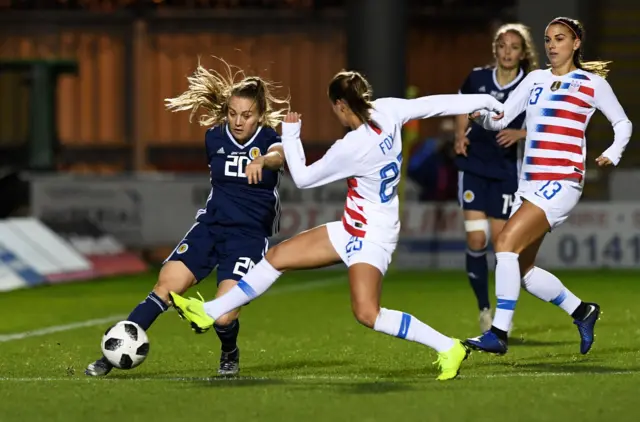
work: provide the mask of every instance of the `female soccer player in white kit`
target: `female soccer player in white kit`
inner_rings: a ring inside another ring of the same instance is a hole
[[[584,29],[577,20],[561,17],[551,21],[545,32],[545,49],[552,68],[531,72],[505,102],[504,115],[493,116],[488,113],[476,113],[472,116],[487,129],[500,130],[525,109],[527,134],[524,158],[518,189],[509,220],[496,241],[496,285],[497,307],[492,328],[480,336],[466,341],[471,347],[488,352],[503,354],[507,352],[507,332],[511,324],[521,285],[535,296],[558,306],[573,317],[581,338],[581,353],[586,354],[594,342],[594,327],[601,309],[596,303],[584,303],[562,285],[559,279],[550,273],[534,265],[537,253],[546,233],[562,224],[581,197],[585,173],[586,149],[585,132],[589,121],[596,109],[600,109],[614,127],[614,143],[595,160],[599,166],[617,165],[631,136],[632,125],[605,78],[607,62],[581,62],[581,51]]]
[[[319,161],[307,166],[300,137],[301,123],[298,113],[288,113],[282,125],[282,142],[291,175],[297,187],[304,189],[320,186],[342,179],[347,179],[348,191],[342,221],[332,222],[301,233],[271,248],[264,258],[227,294],[207,303],[192,298],[186,299],[171,293],[173,304],[180,314],[189,321],[196,332],[203,332],[209,329],[217,318],[264,293],[287,270],[321,268],[342,261],[349,267],[352,310],[357,320],[362,324],[377,331],[426,345],[438,351],[439,381],[455,378],[469,351],[460,341],[443,335],[407,313],[380,307],[381,284],[397,242],[400,228],[397,191],[402,159],[401,129],[408,120],[447,115],[455,115],[481,109],[501,111],[503,105],[488,94],[454,95],[439,95],[410,100],[386,98],[370,102],[371,92],[369,84],[359,73],[343,71],[335,76],[329,86],[329,96],[335,113],[342,124],[352,129],[344,138],[337,141]]]

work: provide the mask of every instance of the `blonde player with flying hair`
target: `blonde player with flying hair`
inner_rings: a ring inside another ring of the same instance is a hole
[[[199,115],[199,124],[207,128],[204,145],[210,170],[211,191],[204,208],[197,212],[195,223],[164,263],[152,292],[136,306],[127,319],[148,330],[159,315],[168,309],[170,291],[183,293],[206,277],[217,267],[218,296],[232,289],[250,267],[261,259],[268,248],[268,237],[277,233],[280,206],[277,188],[284,164],[284,153],[280,137],[274,129],[281,121],[288,109],[288,99],[277,98],[273,93],[273,84],[257,76],[250,76],[220,60],[227,74],[207,69],[199,65],[193,75],[188,78],[188,89],[180,95],[166,100],[167,108],[173,111],[190,111],[190,120]],[[214,327],[221,342],[221,351],[218,373],[225,376],[238,374],[240,358],[237,340],[240,328],[239,317],[240,307],[233,307],[218,318]],[[102,357],[87,367],[85,373],[90,376],[105,376],[114,368],[106,358]]]

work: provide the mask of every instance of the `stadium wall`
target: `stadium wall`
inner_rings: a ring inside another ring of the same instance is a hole
[[[62,176],[41,177],[34,179],[32,187],[32,207],[34,215],[45,220],[59,218],[66,215],[78,219],[87,219],[129,247],[142,248],[174,246],[191,226],[197,209],[204,204],[210,188],[206,178],[155,175],[151,177],[97,179]],[[640,202],[583,202],[576,208],[567,222],[548,236],[540,252],[538,263],[549,268],[594,268],[613,267],[634,268],[640,265]],[[415,189],[410,186],[404,208],[401,241],[393,259],[399,268],[463,269],[464,265],[465,235],[462,222],[462,213],[456,203],[420,203],[415,201]],[[283,205],[280,234],[275,240],[283,239],[303,230],[337,219],[341,216],[346,188],[344,183],[336,183],[323,187],[305,191],[297,190],[290,180],[285,178],[280,189]]]
[[[178,94],[187,87],[185,76],[194,71],[199,56],[204,66],[220,69],[219,63],[209,56],[221,57],[249,71],[279,82],[284,86],[283,94],[291,93],[296,111],[315,118],[306,120],[303,134],[309,142],[327,143],[341,137],[344,133],[325,101],[327,84],[335,73],[346,66],[346,42],[343,17],[316,15],[310,21],[308,17],[266,20],[259,14],[260,23],[253,17],[207,16],[200,10],[192,17],[160,16],[139,19],[134,15],[120,12],[106,15],[50,12],[36,15],[23,14],[23,19],[0,16],[0,60],[49,59],[69,59],[78,61],[79,71],[77,76],[66,75],[60,76],[56,99],[58,136],[65,149],[80,149],[90,147],[109,151],[138,144],[159,147],[201,145],[204,131],[195,124],[190,124],[186,115],[169,113],[164,110],[164,99]],[[430,23],[414,23],[408,35],[407,58],[407,83],[421,88],[424,94],[456,92],[470,69],[491,61],[489,22],[464,23],[453,31],[446,24]],[[5,143],[15,146],[16,138],[23,139],[26,128],[24,116],[18,116],[16,104],[25,104],[23,88],[9,75],[0,78],[0,119],[0,148]],[[437,123],[424,121],[425,132],[435,132]]]

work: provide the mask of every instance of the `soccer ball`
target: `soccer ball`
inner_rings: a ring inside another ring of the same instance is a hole
[[[102,351],[104,356],[111,364],[120,369],[131,369],[136,367],[144,361],[149,351],[149,342],[146,332],[136,323],[129,321],[120,321],[108,329],[105,333],[102,339]]]

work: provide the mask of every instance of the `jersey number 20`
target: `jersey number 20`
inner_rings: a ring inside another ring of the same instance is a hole
[[[398,163],[392,162],[383,167],[380,171],[380,176],[382,180],[380,188],[380,198],[382,203],[387,203],[395,196],[399,182],[400,168],[402,161],[402,153],[397,156]]]
[[[249,157],[243,156],[233,155],[227,157],[227,161],[225,163],[225,176],[240,177],[246,177],[245,170],[250,161]]]

